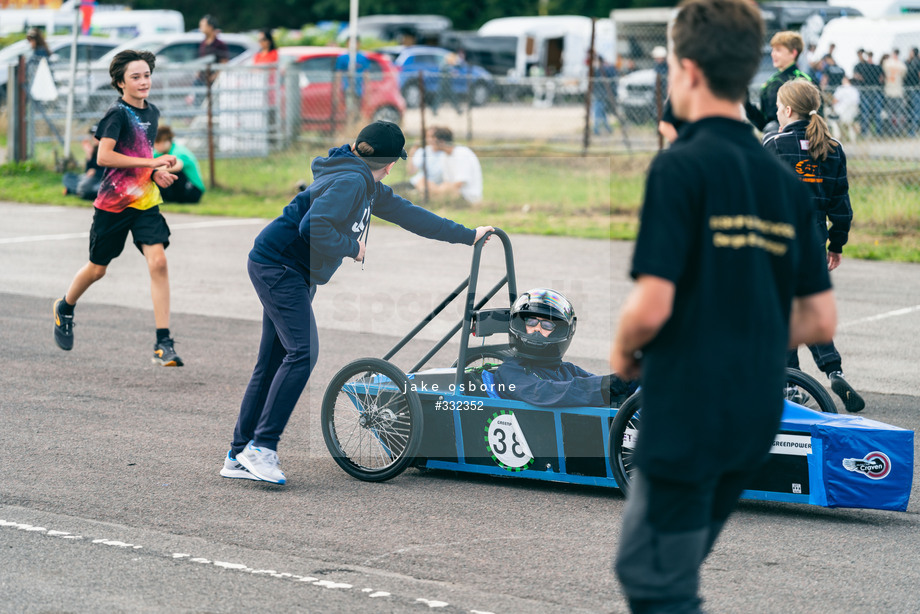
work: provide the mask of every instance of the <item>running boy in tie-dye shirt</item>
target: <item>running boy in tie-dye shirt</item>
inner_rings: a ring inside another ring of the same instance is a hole
[[[126,50],[116,55],[109,68],[113,86],[121,95],[98,124],[96,136],[100,141],[97,158],[99,165],[105,169],[95,206],[93,222],[90,233],[89,262],[78,271],[64,297],[54,301],[54,337],[60,349],[71,350],[73,346],[73,313],[76,302],[91,285],[103,277],[110,262],[122,252],[129,230],[136,246],[146,259],[151,279],[151,289],[157,338],[152,361],[163,366],[182,366],[183,362],[175,352],[169,330],[169,282],[165,249],[169,243],[170,230],[158,207],[162,200],[158,187],[169,187],[177,178],[166,170],[177,162],[170,154],[153,159],[153,145],[157,129],[159,110],[147,101],[156,57],[148,51]]]

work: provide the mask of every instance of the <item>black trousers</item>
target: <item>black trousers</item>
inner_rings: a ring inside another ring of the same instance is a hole
[[[702,600],[699,595],[699,571],[752,474],[752,470],[728,472],[701,483],[684,483],[652,477],[639,473],[635,478],[623,516],[619,549],[614,562],[614,568],[634,614],[694,614],[702,612]]]
[[[166,188],[160,187],[160,192],[164,201],[168,202],[190,204],[195,204],[199,202],[204,192],[193,184],[182,170],[176,173],[178,178],[173,184]]]

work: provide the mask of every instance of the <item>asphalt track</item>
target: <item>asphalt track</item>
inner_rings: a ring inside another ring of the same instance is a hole
[[[374,221],[365,267],[347,261],[331,283],[320,289],[315,303],[321,339],[320,362],[278,450],[290,483],[284,487],[218,477],[239,404],[258,345],[260,309],[245,273],[246,252],[265,221],[207,218],[166,213],[174,234],[169,256],[173,298],[173,331],[186,368],[158,369],[149,361],[154,336],[147,275],[143,260],[130,246],[76,308],[76,347],[63,353],[51,341],[51,307],[85,259],[91,210],[0,203],[0,537],[0,612],[233,612],[251,608],[304,612],[625,612],[625,604],[609,568],[624,501],[618,491],[410,470],[387,484],[367,484],[351,479],[334,464],[323,445],[318,423],[321,395],[336,369],[359,356],[380,356],[468,274],[471,250],[430,242]],[[710,612],[916,612],[920,607],[920,509],[917,472],[908,513],[827,509],[796,505],[743,501],[703,569],[703,591]],[[916,431],[920,426],[920,377],[917,372],[920,331],[920,265],[846,261],[835,275],[840,321],[838,340],[851,381],[867,394],[867,416]],[[620,302],[628,288],[629,243],[513,236],[519,288],[548,284],[571,295],[579,314],[579,331],[569,357],[602,372]],[[394,361],[407,369],[447,327],[445,323],[408,346]],[[503,263],[497,241],[486,246],[481,286],[491,286]],[[445,351],[434,364],[452,359]]]

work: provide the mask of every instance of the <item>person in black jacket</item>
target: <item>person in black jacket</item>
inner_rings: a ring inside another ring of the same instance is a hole
[[[572,407],[576,406],[605,407],[621,403],[636,389],[637,383],[625,382],[615,374],[595,375],[562,359],[574,336],[577,319],[571,302],[559,292],[545,288],[535,288],[521,294],[512,305],[509,339],[514,358],[505,361],[497,369],[494,376],[497,392],[501,397],[518,400],[545,407]]]
[[[797,60],[804,47],[803,39],[799,33],[790,31],[783,31],[774,35],[770,42],[772,49],[771,55],[774,67],[778,69],[761,87],[759,108],[752,104],[749,99],[745,101],[744,106],[748,120],[763,133],[770,132],[777,129],[775,121],[776,93],[783,83],[795,79],[802,79],[811,80],[809,76],[797,68]]]
[[[764,135],[764,147],[774,153],[794,170],[798,179],[809,186],[816,213],[818,236],[827,251],[827,265],[830,272],[841,264],[843,246],[847,241],[853,214],[849,198],[845,153],[840,143],[831,137],[827,125],[818,112],[821,96],[816,86],[803,80],[794,80],[784,84],[778,89],[776,106],[780,132]],[[816,364],[829,378],[832,389],[843,401],[847,411],[857,412],[865,407],[864,400],[843,377],[841,356],[832,341],[826,344],[809,345]],[[794,349],[788,353],[787,366],[799,368],[798,351]]]

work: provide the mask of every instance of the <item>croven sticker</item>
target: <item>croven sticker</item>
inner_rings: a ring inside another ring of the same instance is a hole
[[[845,469],[852,472],[861,473],[874,480],[884,479],[890,473],[891,467],[891,461],[887,455],[878,451],[869,452],[863,459],[849,458],[843,459],[842,464]]]

